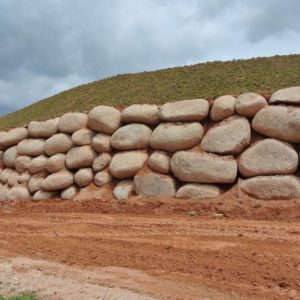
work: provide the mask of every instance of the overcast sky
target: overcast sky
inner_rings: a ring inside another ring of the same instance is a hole
[[[279,54],[300,53],[300,0],[294,0],[80,0],[0,0],[0,114],[10,112],[41,99],[77,85],[117,74],[142,71],[215,60],[227,60]]]

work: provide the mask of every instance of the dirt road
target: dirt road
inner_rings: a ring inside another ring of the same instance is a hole
[[[101,294],[96,288],[105,287],[113,288],[109,293],[121,293],[120,299],[300,299],[300,230],[299,221],[258,221],[170,215],[170,217],[133,215],[73,213],[41,213],[4,214],[0,218],[0,268],[9,272],[13,270],[14,276],[19,278],[19,285],[25,284],[23,278],[39,279],[46,276],[50,276],[60,280],[65,289],[52,286],[49,280],[47,285],[34,285],[50,299],[82,299],[82,294],[68,298],[68,290],[73,291],[71,281],[88,296],[84,299],[95,299],[93,292]],[[5,277],[0,279],[5,285]]]

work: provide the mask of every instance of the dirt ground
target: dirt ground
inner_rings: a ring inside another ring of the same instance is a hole
[[[137,197],[121,203],[113,200],[111,194],[106,191],[100,193],[91,187],[73,201],[49,201],[41,203],[19,202],[13,204],[3,203],[0,210],[0,295],[23,291],[35,291],[43,299],[226,299],[300,299],[300,199],[283,201],[263,201],[252,199],[240,194],[237,189],[229,192],[216,199],[208,201],[193,201],[157,198],[145,199]]]

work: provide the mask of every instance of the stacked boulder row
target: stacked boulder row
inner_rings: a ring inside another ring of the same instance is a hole
[[[248,195],[260,199],[287,199],[300,196],[300,180],[297,175],[299,159],[298,148],[300,141],[300,87],[293,87],[276,91],[268,101],[261,95],[254,93],[245,93],[235,97],[228,95],[222,96],[210,102],[203,99],[184,100],[161,105],[135,104],[120,111],[112,107],[98,105],[87,114],[77,112],[67,113],[58,118],[41,122],[33,121],[23,127],[0,132],[0,200],[31,199],[37,201],[53,198],[72,199],[82,189],[93,183],[100,188],[109,184],[116,199],[123,200],[133,195],[150,196],[166,196],[180,198],[195,198],[199,199],[217,197],[238,182],[241,190]]]

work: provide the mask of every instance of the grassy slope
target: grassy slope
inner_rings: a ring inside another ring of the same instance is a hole
[[[212,62],[183,67],[179,67],[150,72],[120,75],[83,85],[66,91],[33,104],[18,111],[9,114],[0,118],[0,129],[22,125],[32,120],[45,120],[62,114],[69,111],[88,111],[93,107],[100,104],[122,107],[134,103],[162,103],[175,100],[198,98],[214,98],[221,95],[228,94],[235,95],[247,91],[251,91],[268,94],[280,88],[291,86],[300,85],[300,55],[292,55],[288,56],[280,56],[223,62]]]

